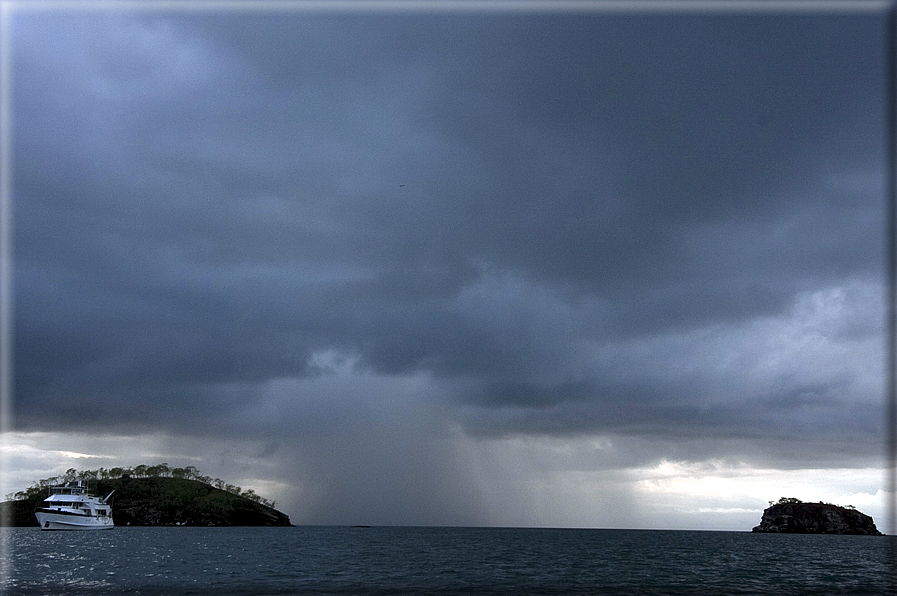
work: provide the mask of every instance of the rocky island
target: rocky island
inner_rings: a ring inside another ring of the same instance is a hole
[[[251,490],[245,491],[216,479],[212,480],[197,473],[185,478],[175,470],[175,475],[142,475],[136,478],[126,472],[111,478],[109,474],[83,478],[92,493],[104,496],[114,491],[112,498],[112,517],[116,526],[292,526],[288,516],[275,509],[272,503],[255,495]],[[40,481],[33,487],[15,494],[13,499],[0,503],[0,524],[8,526],[38,526],[33,512],[47,496],[47,487],[69,478],[54,478]]]
[[[864,514],[849,506],[845,507],[820,502],[816,503],[803,502],[795,498],[782,498],[764,511],[759,525],[753,528],[751,532],[773,533],[830,534],[869,535],[883,535],[876,527],[872,517]]]

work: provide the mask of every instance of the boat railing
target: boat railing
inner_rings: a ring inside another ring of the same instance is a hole
[[[86,486],[83,486],[80,480],[77,485],[70,483],[59,486],[53,486],[49,487],[48,495],[78,495],[87,494],[88,490]]]

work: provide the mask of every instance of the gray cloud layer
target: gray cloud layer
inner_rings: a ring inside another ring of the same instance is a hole
[[[719,451],[723,442],[763,441],[782,456],[815,457],[806,441],[824,439],[846,454],[868,455],[879,434],[880,331],[883,18],[877,15],[528,16],[524,15],[180,16],[116,14],[16,16],[14,30],[16,293],[16,424],[24,429],[159,429],[189,433],[235,432],[301,439],[330,424],[346,430],[381,406],[384,425],[408,406],[394,403],[389,379],[425,378],[410,400],[432,406],[472,435],[612,433],[655,441],[665,450]],[[379,380],[347,397],[326,383],[344,363],[360,377]],[[284,389],[288,379],[309,380],[311,389]]]

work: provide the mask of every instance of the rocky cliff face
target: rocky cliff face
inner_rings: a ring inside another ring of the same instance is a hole
[[[753,532],[780,533],[825,534],[881,535],[871,517],[855,510],[824,503],[778,503],[764,510],[760,524],[752,529]]]

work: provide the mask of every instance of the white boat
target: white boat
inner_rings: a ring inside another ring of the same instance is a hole
[[[48,498],[44,500],[44,506],[35,509],[35,515],[42,530],[90,530],[113,529],[113,524],[111,506],[108,501],[112,493],[103,498],[88,494],[88,489],[79,482],[76,484],[69,484],[50,487]]]

